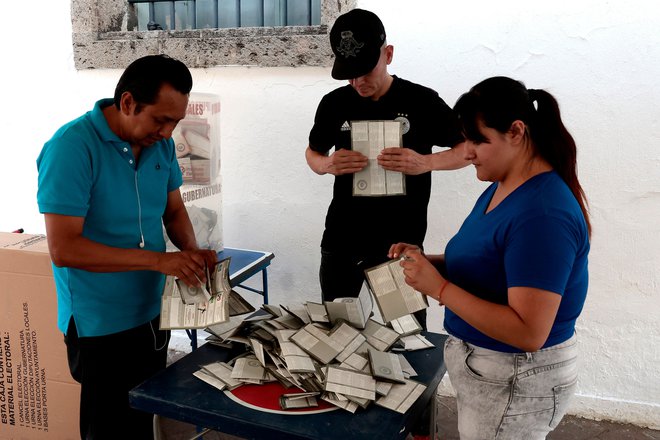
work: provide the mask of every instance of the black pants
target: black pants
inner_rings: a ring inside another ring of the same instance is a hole
[[[340,254],[322,250],[321,255],[321,261],[319,275],[323,299],[325,301],[332,301],[337,298],[346,297],[357,297],[359,294],[365,280],[364,270],[381,264],[389,260],[388,255],[358,257],[345,254]],[[413,314],[425,331],[426,329],[426,310],[424,309]]]
[[[133,388],[166,366],[167,354],[170,332],[158,330],[159,316],[150,322],[132,329],[113,334],[95,337],[78,337],[77,330],[72,318],[65,339],[70,370],[73,378],[81,384],[80,423],[80,433],[83,440],[122,439],[153,440],[153,415],[129,408],[128,392]]]

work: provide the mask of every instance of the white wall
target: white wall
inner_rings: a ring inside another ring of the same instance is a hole
[[[546,88],[559,99],[565,123],[578,142],[580,178],[590,200],[594,231],[590,264],[591,285],[585,309],[577,327],[583,356],[578,393],[571,411],[576,414],[624,421],[660,428],[660,301],[658,268],[660,261],[660,87],[660,13],[652,0],[527,2],[521,0],[452,2],[363,0],[358,4],[381,15],[396,53],[390,72],[435,88],[450,106],[469,87],[486,77],[499,74],[520,78],[531,88]],[[303,154],[316,106],[322,95],[339,85],[324,68],[229,68],[194,70],[195,90],[220,94],[222,101],[223,216],[225,242],[228,246],[272,250],[276,256],[269,271],[272,303],[291,303],[320,298],[317,277],[320,240],[333,177],[315,175],[307,168]],[[72,61],[70,12],[68,2],[39,2],[42,12],[24,21],[23,2],[9,2],[5,7],[5,25],[0,31],[0,55],[3,62],[3,104],[0,108],[0,131],[3,135],[1,184],[3,200],[0,230],[7,231],[22,227],[29,233],[45,233],[43,221],[36,207],[36,158],[42,145],[59,126],[91,108],[95,99],[112,95],[120,70],[75,72]],[[485,185],[476,181],[472,168],[435,174],[427,249],[441,251]],[[441,330],[442,311],[433,307],[431,330]]]

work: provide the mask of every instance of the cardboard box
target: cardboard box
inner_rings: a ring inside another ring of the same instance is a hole
[[[57,328],[57,310],[56,293],[51,264],[45,236],[10,233],[0,233],[0,439],[79,439],[79,421],[80,387],[70,375],[62,333]]]

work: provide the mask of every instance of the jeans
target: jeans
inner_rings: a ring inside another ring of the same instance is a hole
[[[445,344],[444,355],[449,377],[457,395],[458,425],[461,440],[493,439],[502,440],[531,440],[542,439],[557,426],[566,412],[571,398],[575,391],[577,379],[577,346],[575,336],[562,343],[531,353],[505,353],[481,348],[450,336]]]

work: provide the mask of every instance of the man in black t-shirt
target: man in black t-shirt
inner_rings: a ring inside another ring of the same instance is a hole
[[[460,147],[433,153],[432,146],[453,147],[464,141],[451,110],[435,91],[389,74],[387,66],[392,62],[394,47],[387,44],[383,24],[375,14],[365,10],[355,9],[337,18],[330,34],[330,41],[335,57],[332,75],[336,79],[347,79],[349,83],[324,96],[318,107],[306,152],[307,163],[316,174],[335,174],[333,198],[328,211],[321,246],[322,254],[320,272],[321,289],[325,302],[340,297],[357,297],[364,282],[364,270],[388,260],[387,254],[391,244],[405,242],[422,247],[427,228],[427,209],[431,188],[431,171],[457,169],[467,165]],[[353,197],[353,174],[367,166],[367,157],[351,149],[351,122],[360,120],[397,120],[402,122],[402,148],[385,148],[378,157],[378,163],[383,169],[404,172],[406,195],[370,197]],[[425,310],[416,315],[422,326],[426,327]]]

